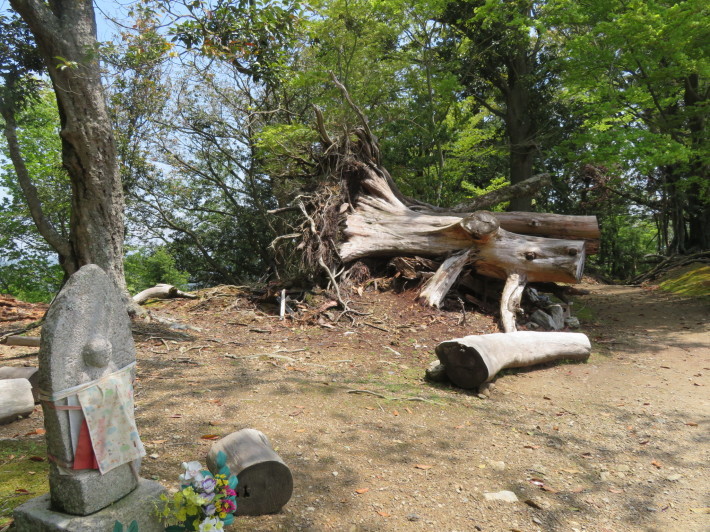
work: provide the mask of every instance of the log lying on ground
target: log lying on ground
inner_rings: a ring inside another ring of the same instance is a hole
[[[16,335],[14,336],[8,336],[5,340],[5,345],[12,346],[17,346],[40,347],[40,337],[36,337],[22,336]]]
[[[10,379],[0,380],[0,424],[7,424],[19,418],[28,416],[33,412],[35,404],[30,383],[26,378],[18,378],[16,379]]]
[[[17,379],[27,379],[30,383],[35,404],[39,403],[38,372],[38,367],[25,367],[11,366],[9,367],[0,367],[0,380]]]
[[[464,389],[473,389],[492,380],[499,371],[508,368],[525,367],[560,360],[587,361],[591,351],[591,345],[586,335],[578,333],[537,332],[522,331],[518,332],[468,336],[443,342],[436,347],[436,354],[446,369],[446,374],[453,383]]]
[[[151,299],[185,298],[192,299],[198,299],[200,296],[184,292],[169,284],[159,284],[151,288],[145,290],[133,296],[133,301],[140,305]]]
[[[237,493],[238,501],[236,515],[260,515],[276,513],[290,500],[293,492],[293,479],[291,471],[281,458],[273,449],[267,437],[260,431],[253,429],[242,429],[223,438],[212,446],[207,456],[207,467],[214,475],[220,470],[218,456],[221,451],[226,455],[226,464],[232,473],[238,477]]]

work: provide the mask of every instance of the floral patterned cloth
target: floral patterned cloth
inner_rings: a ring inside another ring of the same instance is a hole
[[[99,470],[103,474],[121,465],[145,456],[145,450],[139,436],[135,422],[134,415],[133,389],[130,371],[118,371],[77,392],[78,397],[86,421]]]

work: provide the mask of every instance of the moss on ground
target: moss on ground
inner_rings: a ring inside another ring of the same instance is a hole
[[[48,492],[48,465],[46,459],[46,448],[43,442],[23,440],[5,440],[0,442],[0,528],[11,521],[14,508],[30,499]]]
[[[659,284],[661,289],[681,295],[690,296],[710,296],[710,266],[700,266],[694,265],[693,269],[687,270],[685,269],[680,272],[677,272]]]

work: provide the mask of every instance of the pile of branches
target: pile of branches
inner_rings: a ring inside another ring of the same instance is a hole
[[[687,255],[673,255],[668,257],[662,258],[659,263],[648,271],[635,277],[628,282],[631,284],[637,285],[653,281],[678,268],[695,263],[699,263],[710,264],[710,251],[705,251]]]

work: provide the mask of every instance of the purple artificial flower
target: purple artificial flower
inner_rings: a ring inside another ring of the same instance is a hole
[[[216,510],[216,506],[213,504],[209,504],[208,506],[204,507],[204,509],[203,510],[206,516],[210,516],[214,514]]]
[[[201,483],[201,487],[204,491],[206,493],[213,493],[215,489],[216,485],[216,481],[213,477],[209,476],[208,476],[203,479]]]

